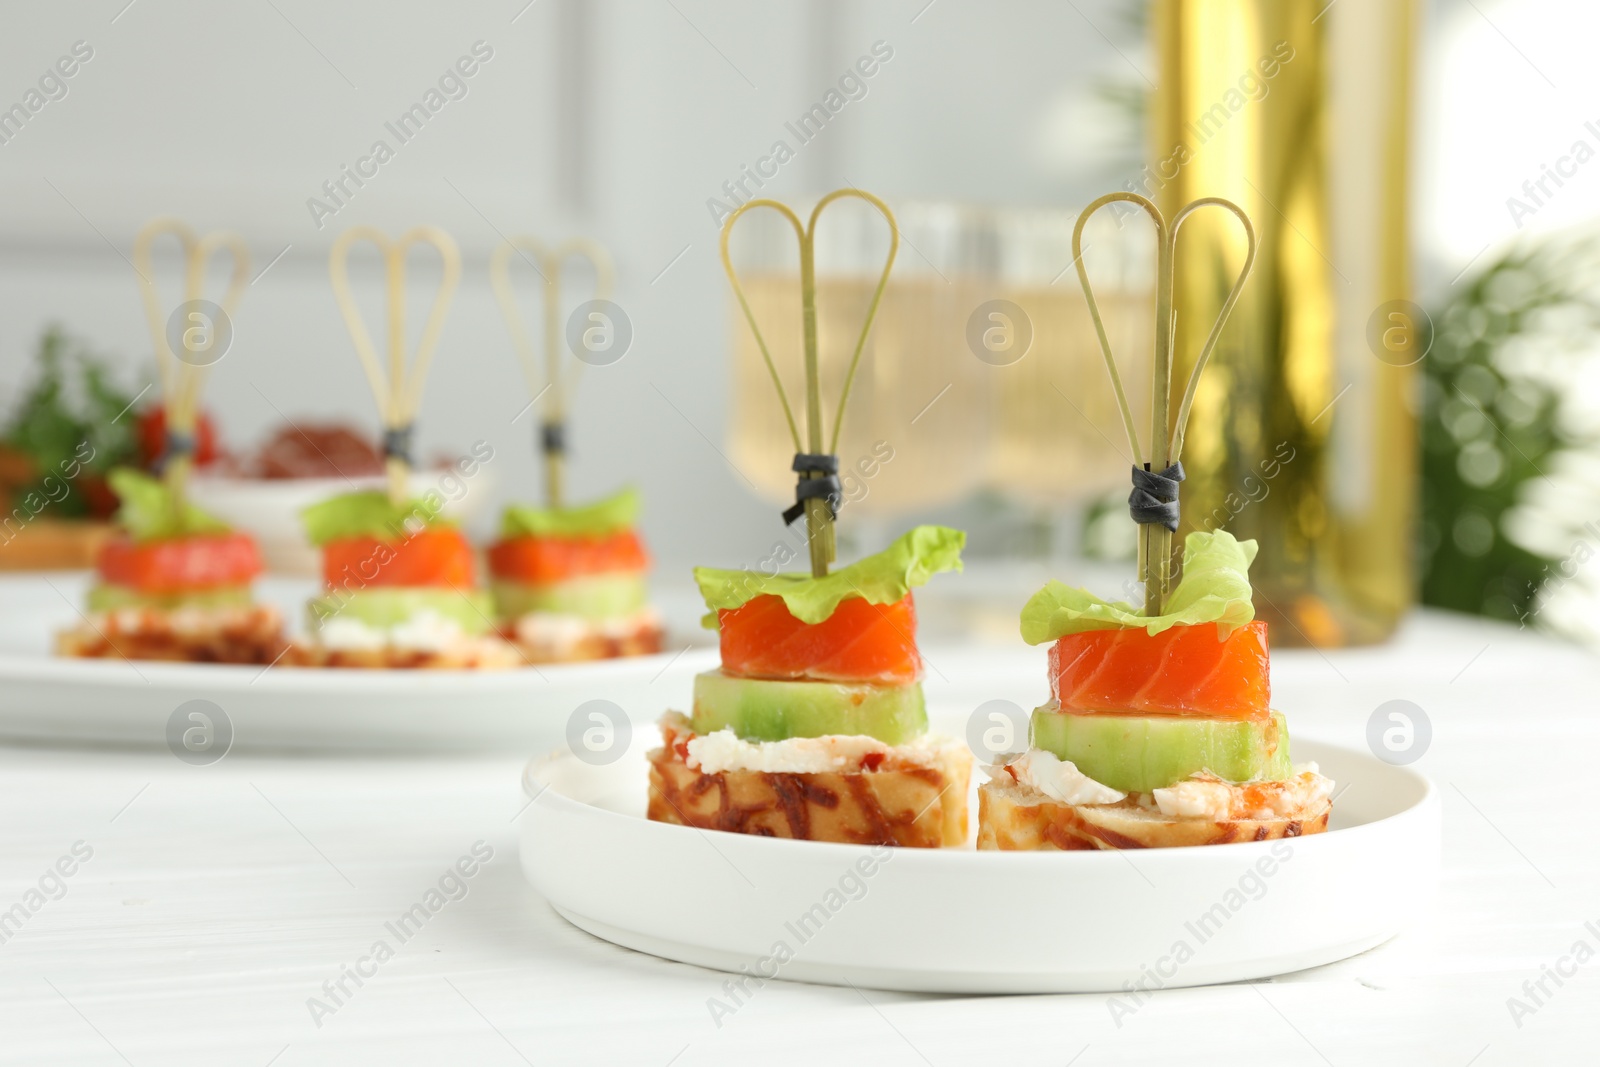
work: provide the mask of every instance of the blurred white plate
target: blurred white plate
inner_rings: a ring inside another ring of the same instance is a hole
[[[524,784],[531,801],[522,819],[522,866],[529,881],[572,924],[618,945],[702,967],[810,982],[949,993],[1107,992],[1120,995],[1107,1010],[1132,1013],[1148,1000],[1126,992],[1123,983],[1142,982],[1145,989],[1257,979],[1344,959],[1391,939],[1427,907],[1437,888],[1441,842],[1439,797],[1426,778],[1363,753],[1296,739],[1295,758],[1317,760],[1342,789],[1328,833],[1286,841],[1129,852],[1012,853],[880,849],[709,832],[644,819],[649,739],[636,733],[626,755],[608,766],[589,766],[568,752],[529,764]],[[707,995],[738,1009],[721,981],[707,980]],[[742,998],[760,994],[754,980],[745,983]]]
[[[374,671],[81,660],[54,657],[50,651],[54,632],[78,623],[88,575],[76,572],[0,577],[0,739],[168,746],[168,728],[182,704],[203,699],[221,712],[205,710],[218,734],[234,747],[442,751],[546,748],[561,743],[576,706],[594,698],[612,701],[642,720],[687,697],[693,674],[716,664],[715,648],[685,649],[685,641],[664,655],[503,671]],[[302,580],[268,578],[259,583],[260,599],[277,604],[291,622],[298,620],[313,584]],[[190,723],[187,710],[176,717],[180,734]]]

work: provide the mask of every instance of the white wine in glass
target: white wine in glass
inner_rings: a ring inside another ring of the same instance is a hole
[[[1032,348],[1017,362],[997,368],[998,418],[990,473],[993,483],[1046,512],[1077,505],[1107,490],[1128,484],[1133,459],[1072,257],[1071,234],[1075,216],[1065,212],[1013,214],[1002,221],[1004,260],[999,296],[1021,307],[1032,326]],[[1110,212],[1091,221],[1085,232],[1084,255],[1108,335],[1125,383],[1148,383],[1154,341],[1149,256],[1141,250],[1155,240],[1138,219],[1119,229]],[[1148,425],[1149,387],[1132,387],[1128,397],[1137,425]]]
[[[880,517],[959,499],[979,483],[988,468],[996,379],[966,346],[966,318],[985,287],[963,251],[979,242],[963,239],[962,231],[981,225],[978,216],[955,208],[896,209],[905,236],[857,372],[837,450],[846,511]],[[845,221],[842,208],[825,216],[818,229],[817,276],[818,351],[825,433],[831,436],[839,392],[887,249],[887,234]],[[730,448],[733,463],[774,502],[791,502],[796,478],[789,468],[795,450],[769,374],[748,324],[735,304],[732,309],[735,333]],[[766,222],[757,228],[752,214],[751,235],[736,238],[736,257],[761,264],[743,273],[750,307],[761,328],[799,424],[802,442],[806,439],[800,285],[797,270],[774,265],[792,255],[793,233]]]

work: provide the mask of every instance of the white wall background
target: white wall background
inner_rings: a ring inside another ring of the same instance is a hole
[[[119,360],[136,386],[149,379],[149,345],[128,256],[134,230],[153,214],[178,213],[202,228],[236,228],[250,240],[258,268],[289,249],[251,288],[236,318],[235,346],[215,372],[208,398],[233,446],[248,445],[288,416],[376,419],[326,279],[327,242],[344,225],[440,223],[457,235],[468,257],[465,280],[446,329],[419,429],[423,452],[459,448],[482,436],[500,446],[498,494],[533,497],[538,491],[530,418],[508,425],[527,397],[487,281],[487,254],[503,233],[594,234],[612,247],[637,339],[621,364],[588,373],[577,402],[573,480],[594,494],[636,480],[648,495],[647,533],[663,562],[738,561],[777,534],[776,515],[711,448],[723,436],[730,318],[707,201],[879,39],[895,52],[856,100],[765,191],[792,198],[850,181],[898,201],[913,198],[1074,207],[1123,177],[1136,144],[1119,135],[1090,91],[1098,83],[1140,84],[1155,71],[1122,2],[796,1],[754,4],[712,0],[500,0],[321,3],[314,0],[102,0],[14,8],[0,37],[0,109],[19,99],[75,41],[88,41],[95,55],[0,151],[0,403],[25,379],[38,333],[57,321]],[[1595,11],[1551,0],[1522,4],[1441,3],[1423,70],[1419,223],[1434,274],[1448,277],[1486,244],[1515,237],[1502,201],[1587,115],[1598,74],[1580,50]],[[314,227],[305,202],[480,39],[495,55],[323,230]],[[1536,226],[1592,214],[1599,163]]]
[[[88,41],[95,55],[0,153],[0,399],[25,376],[37,334],[57,320],[125,363],[130,380],[148,381],[150,350],[128,256],[134,230],[153,214],[178,213],[202,228],[236,228],[250,240],[258,270],[287,245],[290,250],[253,285],[237,315],[235,347],[216,369],[207,398],[234,446],[251,443],[281,420],[354,414],[371,424],[371,404],[326,279],[326,245],[344,225],[441,223],[455,234],[468,256],[465,280],[446,329],[419,429],[424,453],[488,436],[500,449],[500,494],[536,495],[531,419],[508,425],[527,399],[487,278],[487,254],[503,233],[594,234],[611,246],[619,263],[619,298],[636,324],[633,351],[613,368],[588,371],[576,405],[574,481],[596,493],[635,479],[648,494],[647,532],[663,561],[737,560],[778,532],[774,507],[756,499],[700,435],[722,442],[730,320],[707,201],[879,39],[895,52],[868,87],[767,189],[785,198],[852,181],[890,196],[1069,205],[1086,195],[1095,176],[1060,145],[1059,109],[1113,69],[1134,76],[1089,22],[1128,38],[1105,0],[1068,5],[901,2],[737,4],[697,0],[549,0],[470,3],[144,0],[18,8],[0,40],[0,103],[18,99],[73,42]],[[386,132],[383,128],[480,39],[495,56],[324,228],[314,228],[305,200]],[[593,121],[578,128],[569,116],[586,108]]]

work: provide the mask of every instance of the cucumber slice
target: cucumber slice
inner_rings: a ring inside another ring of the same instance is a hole
[[[1281,780],[1290,775],[1290,741],[1284,717],[1275,711],[1266,722],[1241,722],[1175,717],[1142,717],[1117,714],[1073,714],[1048,706],[1034,710],[1031,722],[1031,745],[1074,763],[1081,773],[1122,792],[1145,792],[1166,787],[1203,770],[1230,781]]]
[[[647,604],[646,582],[642,573],[614,573],[573,579],[547,584],[530,584],[500,579],[493,581],[491,586],[500,618],[513,619],[533,613],[570,615],[593,621],[630,616],[640,610]]]
[[[187,607],[201,608],[247,606],[254,602],[249,586],[228,586],[199,591],[171,594],[147,594],[128,587],[107,583],[101,583],[92,587],[88,595],[89,611],[101,612],[130,607],[146,607],[169,610]]]
[[[708,733],[730,726],[740,738],[757,741],[777,741],[795,737],[818,737],[826,735],[867,735],[894,746],[912,740],[927,730],[927,719],[921,683],[895,686],[738,678],[716,670],[695,676],[692,724],[697,733]]]
[[[458,623],[468,635],[481,635],[492,630],[493,604],[489,592],[480,589],[464,590],[411,587],[374,587],[343,594],[333,594],[311,599],[308,604],[308,629],[315,633],[328,618],[341,617],[353,619],[375,629],[391,629],[423,611],[430,611]]]

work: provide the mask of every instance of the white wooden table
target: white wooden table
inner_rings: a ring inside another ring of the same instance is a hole
[[[971,1063],[997,1057],[1028,1064],[1195,1063],[1498,1065],[1600,1062],[1600,956],[1573,967],[1575,942],[1600,952],[1600,825],[1584,805],[1600,741],[1600,660],[1547,638],[1475,621],[1422,615],[1385,649],[1339,653],[1282,652],[1275,659],[1275,699],[1299,734],[1362,746],[1369,714],[1386,699],[1414,700],[1433,720],[1432,747],[1417,765],[1443,788],[1446,875],[1431,920],[1384,946],[1346,962],[1259,983],[1165,991],[1118,1027],[1103,995],[999,998],[924,997],[772,982],[719,1028],[706,1009],[724,976],[614,948],[566,925],[523,882],[516,855],[522,754],[466,759],[269,758],[236,752],[212,767],[189,767],[165,752],[0,747],[0,1062],[38,1064],[452,1064]],[[953,709],[978,692],[1028,701],[1044,689],[1042,653],[996,650],[990,679],[956,679],[933,699]],[[403,943],[388,928],[465,856],[473,876],[445,884],[454,896]],[[382,939],[396,949],[335,1001],[325,991]],[[1557,966],[1572,973],[1534,1001],[1523,987]],[[1510,997],[1536,1009],[1514,1020]],[[473,845],[494,857],[473,868]]]

